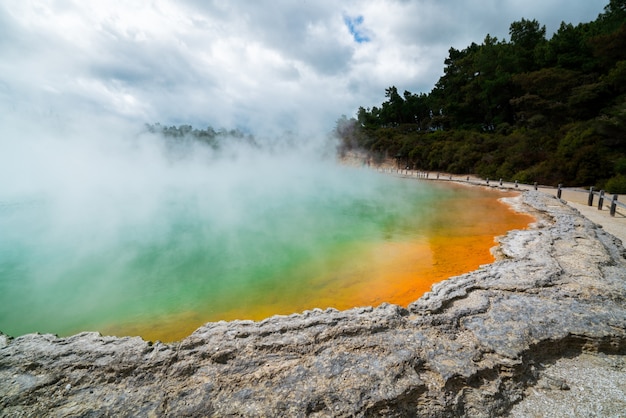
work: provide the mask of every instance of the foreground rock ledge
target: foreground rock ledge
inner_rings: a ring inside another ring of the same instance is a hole
[[[526,388],[538,382],[541,368],[559,359],[586,353],[626,354],[626,273],[625,252],[619,241],[557,199],[534,192],[525,192],[515,203],[539,218],[533,229],[511,232],[499,242],[498,261],[479,270],[435,285],[431,291],[406,309],[392,305],[343,311],[315,310],[298,315],[272,317],[261,322],[243,321],[208,323],[182,341],[173,344],[151,343],[138,338],[104,337],[96,333],[84,333],[67,338],[34,334],[13,338],[0,334],[0,416],[333,416],[494,416],[506,414],[523,396]]]

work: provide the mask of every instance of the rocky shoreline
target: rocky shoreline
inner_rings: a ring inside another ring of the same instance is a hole
[[[626,353],[626,252],[621,242],[556,198],[527,190],[514,203],[538,218],[529,230],[513,231],[500,239],[496,261],[476,271],[438,283],[428,293],[405,309],[394,305],[347,310],[311,310],[298,315],[276,316],[260,322],[244,321],[208,323],[180,342],[169,344],[147,342],[139,338],[104,337],[96,333],[84,333],[66,338],[35,334],[13,338],[0,334],[0,416],[413,416],[505,416],[524,405],[533,391],[568,391],[568,381],[544,373],[550,366],[579,357],[615,356],[618,366]],[[608,406],[603,416],[624,412]]]

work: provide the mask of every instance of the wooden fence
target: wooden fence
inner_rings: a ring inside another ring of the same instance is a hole
[[[434,180],[442,180],[464,182],[477,185],[497,186],[515,189],[554,190],[557,198],[561,199],[563,190],[579,193],[587,194],[587,202],[588,206],[593,206],[596,195],[598,199],[597,209],[602,211],[605,206],[609,209],[609,214],[614,217],[618,209],[623,209],[626,214],[626,205],[618,200],[618,195],[614,194],[609,197],[604,190],[596,191],[591,186],[589,190],[578,188],[564,188],[560,183],[557,188],[549,186],[541,186],[536,182],[532,185],[515,182],[505,182],[501,179],[492,182],[489,178],[483,180],[478,178],[469,176],[457,177],[448,174],[436,173],[415,170],[388,168],[378,168],[378,172],[393,174],[412,178]]]
[[[588,195],[588,206],[594,206],[594,197],[597,196],[599,197],[597,207],[599,211],[603,209],[605,199],[606,199],[604,190],[600,190],[599,192],[594,191],[594,187],[592,185],[588,191],[578,189],[567,189],[573,191],[587,193]],[[609,208],[610,215],[614,217],[618,206],[622,208],[626,208],[626,205],[623,203],[618,201],[618,194],[613,194]],[[557,197],[560,198],[561,196],[562,185],[559,185],[557,193]]]

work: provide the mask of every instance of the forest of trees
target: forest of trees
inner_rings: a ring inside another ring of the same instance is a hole
[[[611,0],[595,21],[575,25],[563,23],[550,39],[546,39],[546,28],[535,20],[522,19],[510,25],[508,42],[487,35],[481,45],[474,43],[462,50],[451,48],[444,64],[444,73],[429,94],[404,91],[401,95],[394,85],[385,90],[386,101],[379,107],[359,108],[356,117],[337,120],[336,132],[341,139],[341,150],[356,149],[365,150],[375,159],[396,158],[399,164],[417,169],[476,174],[485,177],[555,185],[559,183],[571,186],[594,186],[604,188],[613,193],[626,193],[626,0]]]
[[[238,129],[227,130],[223,128],[217,131],[210,126],[205,129],[200,129],[194,128],[190,125],[170,126],[165,126],[158,123],[154,124],[146,124],[145,127],[148,132],[163,135],[165,138],[180,142],[187,140],[197,141],[209,146],[214,149],[218,149],[225,141],[229,141],[237,140],[245,142],[252,145],[256,144],[254,137],[250,134],[246,134]]]
[[[209,147],[215,153],[212,155],[219,155],[224,149],[228,149],[234,145],[240,145],[244,144],[251,147],[258,148],[259,146],[253,135],[245,133],[238,129],[233,129],[229,130],[223,129],[216,130],[210,126],[205,129],[194,128],[190,125],[168,126],[157,123],[155,124],[146,124],[145,128],[147,132],[159,135],[163,137],[165,146],[168,152],[169,157],[175,159],[182,159],[191,157],[197,150],[197,145]]]

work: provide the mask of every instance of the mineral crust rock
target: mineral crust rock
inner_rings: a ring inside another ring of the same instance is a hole
[[[431,291],[406,308],[387,304],[344,311],[318,309],[288,316],[275,316],[260,322],[244,321],[208,323],[183,340],[172,344],[84,333],[63,339],[50,335],[30,334],[14,338],[0,334],[0,417],[40,416],[378,416],[481,417],[506,415],[531,387],[548,387],[552,390],[568,390],[567,382],[540,376],[541,368],[562,358],[572,358],[585,353],[626,354],[626,252],[619,241],[557,199],[530,190],[519,197],[515,204],[537,217],[537,222],[527,230],[513,231],[500,238],[496,262],[478,270],[434,285]]]

